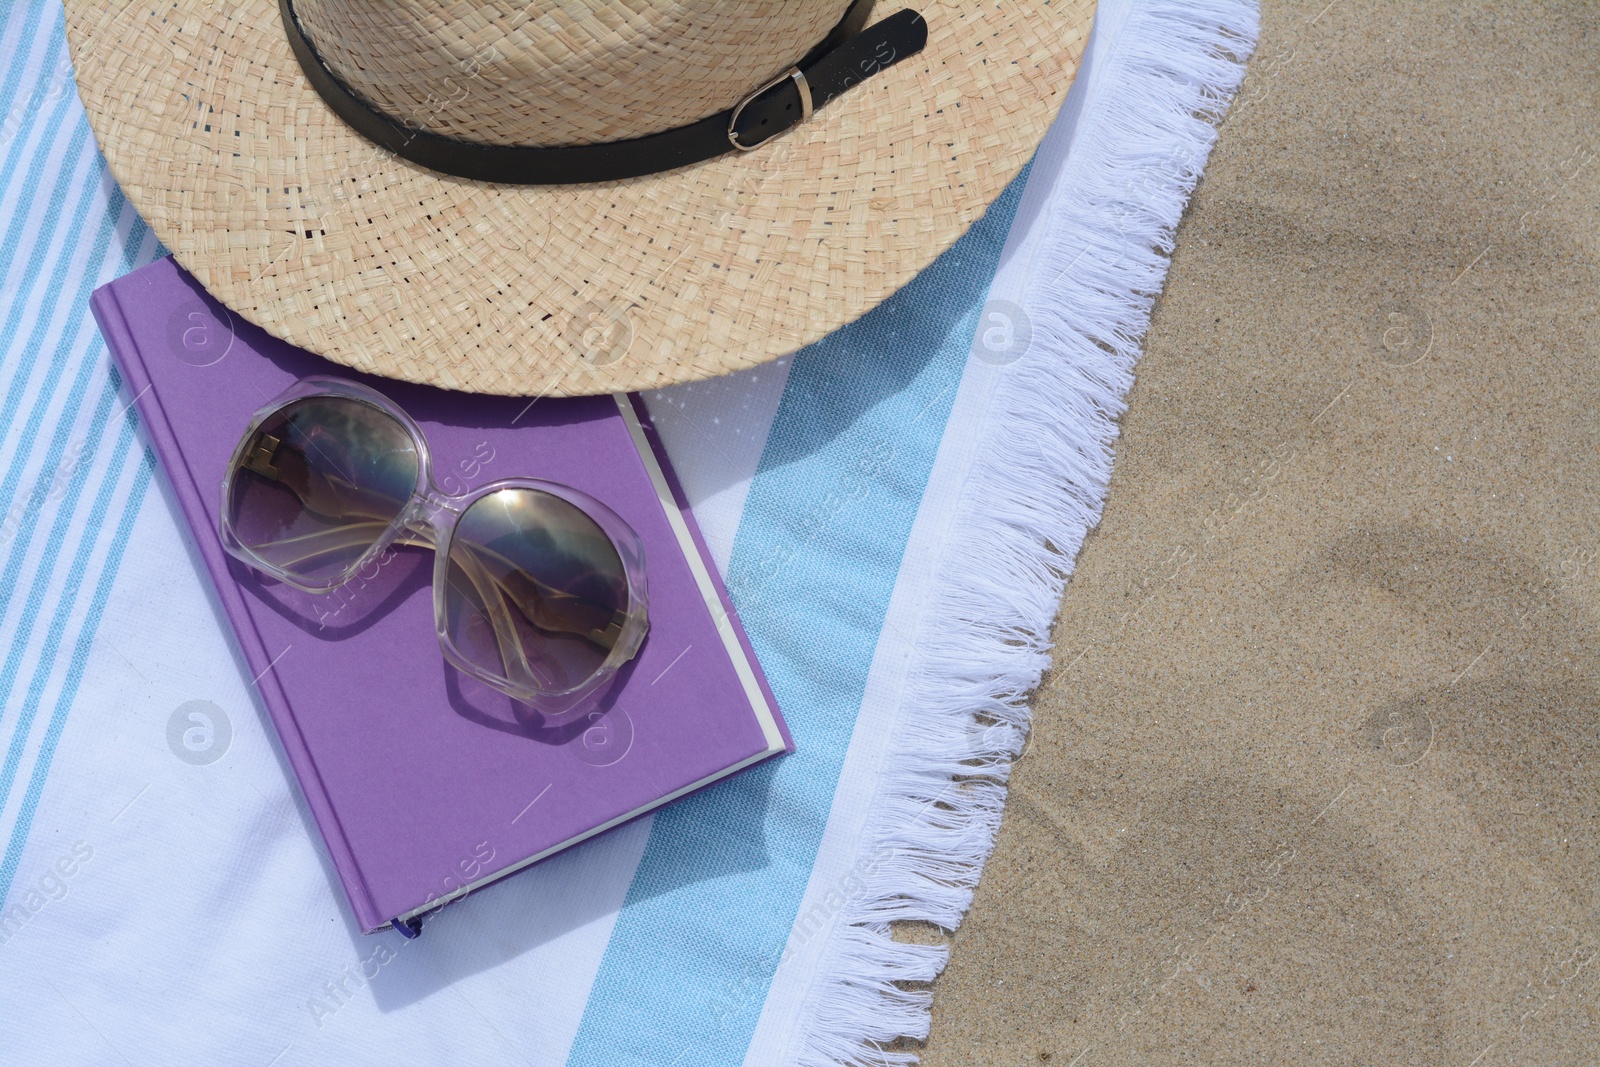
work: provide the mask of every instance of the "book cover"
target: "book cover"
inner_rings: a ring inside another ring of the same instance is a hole
[[[370,932],[419,914],[793,745],[642,406],[632,397],[534,399],[457,393],[359,374],[281,341],[228,312],[171,259],[162,259],[96,290],[91,306],[175,496],[360,925]],[[403,407],[421,427],[434,454],[434,477],[452,495],[508,476],[536,477],[575,486],[609,505],[637,531],[645,545],[651,628],[643,646],[603,699],[571,721],[555,725],[446,664],[432,626],[432,551],[402,545],[389,549],[340,591],[306,594],[258,574],[224,552],[217,529],[225,466],[252,413],[297,380],[312,374],[331,374],[369,384]]]

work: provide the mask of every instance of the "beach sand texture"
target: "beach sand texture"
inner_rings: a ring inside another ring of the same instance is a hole
[[[927,1067],[1202,1063],[1538,1065],[1600,1063],[1600,193],[1600,4],[1267,2],[1258,52],[1185,220],[1131,396],[1103,521],[1080,555],[1055,629],[1056,666],[1037,695],[1031,743],[1016,768],[1001,835],[935,996]]]

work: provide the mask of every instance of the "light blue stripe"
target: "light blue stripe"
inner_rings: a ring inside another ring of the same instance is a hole
[[[30,372],[42,366],[45,372],[27,422],[17,437],[16,447],[0,490],[0,509],[9,509],[38,438],[40,425],[49,412],[61,374],[74,356],[74,347],[87,313],[87,295],[94,287],[125,201],[114,184],[111,199],[105,210],[87,266],[72,299],[64,299],[63,291],[73,259],[67,253],[58,257],[45,291],[48,295],[25,341],[12,332],[27,300],[19,299],[14,313],[0,330],[0,339],[8,358],[15,358],[20,365],[0,410],[0,425],[10,429],[30,380]],[[86,220],[93,215],[98,184],[105,171],[96,158],[72,206],[71,222],[62,244],[77,247]],[[61,334],[49,361],[36,358],[52,323],[63,303],[68,310],[61,327]],[[57,232],[51,227],[42,227],[50,232],[40,234],[40,243],[57,242]],[[60,203],[51,203],[52,221],[59,217]],[[72,147],[81,153],[86,145],[79,139]],[[121,262],[126,263],[129,256],[124,248]]]
[[[27,650],[33,628],[45,600],[56,559],[63,545],[91,465],[87,462],[74,474],[70,492],[72,504],[63,501],[47,538],[46,559],[40,562],[25,605],[24,628],[20,626],[0,678],[0,706],[7,704]],[[0,811],[6,806],[12,785],[25,750],[43,686],[52,672],[60,638],[54,628],[76,602],[79,589],[70,570],[56,603],[56,613],[43,646],[36,657],[26,698],[13,725],[6,757],[0,768]],[[101,391],[89,432],[96,441],[101,441],[120,380],[114,373]],[[125,426],[96,496],[96,507],[119,479],[127,448],[122,439],[131,433]],[[91,512],[91,521],[81,532],[73,564],[94,546],[100,532]],[[92,369],[92,361],[85,361],[85,369]]]
[[[106,170],[97,152],[87,150],[87,123],[81,119],[72,125],[69,148],[60,168],[70,174],[78,169],[78,161],[87,156],[86,174],[78,189],[66,238],[58,241],[50,224],[59,219],[69,182],[56,180],[45,226],[41,226],[25,276],[36,279],[45,251],[53,246],[59,253],[46,293],[57,297],[44,302],[28,340],[17,347],[13,332],[29,300],[19,297],[0,333],[9,355],[16,354],[19,368],[0,407],[0,426],[10,427],[30,379],[29,373],[40,361],[24,358],[41,344],[53,317],[86,220],[94,213],[94,202]],[[0,514],[8,513],[45,419],[56,402],[55,392],[62,372],[72,360],[87,313],[87,297],[104,269],[105,255],[126,203],[119,189],[113,184],[86,268],[62,326],[61,338],[45,368],[45,376],[0,489]],[[55,413],[56,429],[39,476],[43,480],[57,468],[95,362],[92,353],[82,355],[79,370],[63,410]],[[0,619],[6,615],[34,532],[34,520],[44,501],[30,501],[17,531],[0,585]],[[118,261],[125,271],[143,238],[143,222],[135,220]],[[20,214],[10,227],[0,257],[10,254],[23,224]],[[9,684],[0,674],[0,716],[9,693]],[[51,117],[60,132],[61,111]]]
[[[78,197],[70,214],[69,243],[56,243],[56,227],[69,186],[67,181],[55,181],[45,223],[40,226],[24,276],[37,280],[47,251],[53,248],[58,252],[46,294],[27,340],[19,343],[16,334],[21,319],[31,300],[21,293],[0,330],[0,340],[8,359],[15,359],[17,368],[0,411],[0,424],[9,430],[36,363],[26,357],[41,344],[59,300],[49,299],[61,291],[72,258],[69,250],[75,246],[93,200],[101,169],[91,164],[89,174],[91,180],[78,187]],[[50,365],[26,427],[17,438],[17,446],[0,491],[0,514],[9,509],[31,453],[41,419],[50,404],[55,383],[60,374],[70,338],[63,337],[64,346],[57,349],[55,360]],[[83,152],[87,140],[86,131],[80,124],[67,148],[71,158]],[[19,221],[0,248],[0,258],[13,254],[13,235],[22,228]],[[0,617],[5,607],[0,603]]]
[[[18,86],[33,53],[25,48],[19,48],[8,66],[5,82],[0,87],[0,119],[10,114],[15,102]],[[39,19],[47,5],[40,3],[31,3],[26,6],[25,23],[17,38],[19,42],[33,39],[37,32]],[[62,21],[55,24],[64,31],[64,12]],[[48,51],[54,53],[54,41]],[[20,129],[16,139],[23,139]]]
[[[81,196],[94,183],[71,181],[79,162],[84,160],[83,147],[89,141],[85,123],[58,126],[53,136],[36,144],[32,156],[8,155],[4,172],[0,172],[0,188],[20,184],[24,188],[0,246],[0,257],[8,268],[20,267],[17,275],[22,284],[9,298],[5,324],[0,329],[0,338],[9,347],[19,333],[19,322],[28,309],[30,295],[39,292],[40,275],[47,256],[70,257],[71,249],[52,243],[50,229],[61,217],[64,200],[69,193]],[[41,224],[31,239],[25,264],[18,250],[30,222],[37,218]],[[65,99],[48,118],[55,123],[65,121],[70,105]],[[41,186],[49,190],[49,199],[41,211],[34,199]],[[51,158],[65,139],[67,147],[58,161]],[[92,160],[88,165],[92,176],[97,177]]]
[[[753,646],[796,739],[798,751],[660,810],[604,957],[568,1061],[569,1065],[740,1065],[809,879],[901,561],[1026,175],[1026,171],[956,245],[883,306],[797,355],[737,532],[728,581]]]
[[[153,471],[154,459],[146,449],[113,537],[85,620],[79,632],[62,690],[55,703],[4,858],[0,863],[0,903],[5,901],[31,827],[56,748],[87,664],[89,654],[129,537]],[[80,543],[69,580],[82,581],[96,539],[92,534],[101,528],[118,480],[108,476],[100,488],[89,523],[89,532]],[[119,436],[111,465],[112,471],[121,472],[137,421],[131,410]],[[51,659],[55,657],[55,647],[64,631],[71,605],[64,600],[51,626]],[[42,692],[42,684],[30,689],[30,703]]]
[[[61,501],[32,582],[24,610],[0,675],[0,714],[6,708],[24,662],[35,625],[94,459],[89,455],[74,474]],[[95,334],[81,357],[75,378],[60,413],[46,459],[47,471],[58,463],[90,382],[104,354],[103,342]],[[0,810],[4,809],[30,734],[36,703],[30,696],[12,727],[6,759],[0,770]],[[84,325],[88,294],[95,284],[96,272],[85,271],[70,311],[68,325],[54,355],[50,388],[71,356]],[[30,521],[18,531],[0,585],[0,616],[8,609],[35,526]],[[103,389],[86,434],[97,450],[121,379],[113,370]],[[55,651],[48,643],[36,660],[30,690],[40,689],[53,671]],[[93,251],[92,262],[102,263],[118,218],[108,209]],[[124,267],[142,243],[144,226],[140,223],[131,228],[120,258]],[[125,449],[118,452],[105,474],[101,490],[121,480]],[[78,587],[69,573],[58,612],[76,601]],[[42,395],[30,418],[29,436],[38,416],[53,404],[54,396]],[[92,524],[81,533],[79,552],[96,541],[97,527]],[[112,203],[120,208],[122,200],[119,192]]]
[[[8,272],[16,264],[16,248],[38,185],[37,176],[40,170],[48,168],[52,150],[58,144],[65,125],[65,115],[72,102],[72,94],[68,93],[57,103],[47,122],[27,125],[20,129],[7,148],[4,170],[0,172],[0,190],[8,191],[16,187],[18,166],[25,167],[28,175],[21,183],[22,191],[13,212],[13,218],[4,243],[0,248],[0,261]],[[52,55],[66,46],[59,22],[52,33],[48,52]],[[34,128],[39,128],[40,135],[30,154],[28,147]],[[32,275],[25,271],[19,275],[18,289],[23,288]],[[13,65],[13,74],[27,64],[25,60]],[[9,281],[9,275],[0,275]]]
[[[73,112],[72,94],[67,93],[49,115],[29,115],[29,122],[44,125],[26,164],[27,173],[0,251],[10,262],[31,220],[39,222],[21,278],[27,290],[17,294],[0,331],[7,361],[17,368],[0,409],[0,425],[9,428],[41,362],[44,374],[0,492],[0,506],[10,505],[47,417],[55,422],[40,478],[53,478],[95,372],[101,368],[105,349],[87,321],[89,293],[103,277],[114,277],[130,267],[148,232],[134,212],[118,255],[107,259],[110,244],[122,225],[126,202],[115,185],[99,204],[107,168],[88,140],[88,123]],[[90,646],[149,474],[136,473],[128,507],[96,574],[87,573],[102,536],[105,511],[125,479],[134,424],[127,423],[96,491],[90,517],[80,536],[29,684],[0,773],[0,809],[8,800],[45,692],[56,675],[64,642],[75,648],[34,763],[6,851],[0,888],[2,902],[27,837]],[[0,680],[0,713],[5,712],[51,581],[94,462],[86,455],[56,512]],[[31,499],[14,536],[0,585],[0,618],[7,613],[41,517],[43,499]],[[113,370],[86,431],[97,454],[120,380]],[[36,130],[24,125],[7,153],[0,181],[11,182]],[[68,631],[86,583],[98,590],[74,636]],[[64,53],[59,18],[46,57],[45,78]],[[35,356],[58,317],[61,334],[48,362]],[[19,343],[18,322],[31,306],[37,308],[29,338]],[[81,255],[84,224],[99,215],[93,246]],[[74,380],[64,399],[57,392],[62,373],[75,364]],[[49,203],[40,203],[34,194],[42,186],[51,190]],[[69,211],[61,211],[73,190],[78,193]],[[42,266],[53,257],[49,278],[42,277]],[[77,274],[75,291],[66,283]]]
[[[103,348],[97,334],[79,358],[78,369],[65,401],[57,408],[56,387],[64,368],[71,362],[87,313],[87,299],[99,272],[86,270],[74,295],[63,332],[47,370],[46,377],[22,434],[23,441],[0,490],[0,505],[7,508],[45,416],[56,419],[40,478],[52,477],[62,457]],[[36,568],[30,594],[0,675],[0,716],[3,716],[35,623],[38,604],[52,576],[61,546],[53,531]],[[30,500],[9,551],[5,570],[0,579],[0,619],[9,611],[37,526],[33,520],[46,504],[42,496]],[[76,472],[63,499],[58,504],[57,527],[74,511],[89,466],[86,462]],[[108,208],[97,236],[91,261],[103,262],[117,219]],[[86,212],[78,211],[68,234],[68,241],[77,242]],[[51,283],[58,292],[65,284],[64,259]],[[30,338],[30,346],[42,338],[42,322]],[[0,787],[0,810],[4,809],[8,790]],[[111,206],[120,208],[123,199],[118,191]],[[99,429],[90,430],[97,446]],[[142,224],[130,233],[130,238],[142,229]],[[93,183],[85,187],[92,196]]]

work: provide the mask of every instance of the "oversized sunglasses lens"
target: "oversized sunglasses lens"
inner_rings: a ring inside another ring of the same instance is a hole
[[[291,402],[268,417],[246,440],[240,460],[230,474],[227,513],[236,539],[258,557],[289,574],[314,581],[329,581],[347,572],[378,539],[408,504],[417,485],[419,460],[416,443],[405,426],[376,406],[346,397],[317,396]]]
[[[627,574],[617,550],[605,532],[582,510],[558,496],[531,488],[505,488],[477,500],[464,512],[450,544],[445,592],[445,635],[460,655],[475,666],[524,690],[555,694],[574,689],[597,674],[621,636],[630,610]]]

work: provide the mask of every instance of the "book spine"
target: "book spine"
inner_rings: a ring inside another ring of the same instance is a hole
[[[624,407],[624,417],[631,413],[648,446],[649,456],[641,450],[641,458],[653,476],[660,475],[669,490],[672,502],[683,519],[691,544],[681,546],[686,555],[692,550],[697,553],[722,610],[728,618],[739,646],[751,667],[754,679],[770,708],[778,709],[779,705],[760,667],[759,662],[707,545],[648,408],[639,393],[614,394],[620,409]],[[781,714],[772,717],[784,751],[794,752],[795,743]]]
[[[205,505],[201,487],[184,458],[145,367],[146,356],[135,339],[120,306],[118,281],[97,288],[90,298],[91,309],[160,462],[160,466],[174,492],[215,591],[225,611],[255,687],[259,691],[291,767],[322,834],[323,840],[362,928],[369,932],[388,926],[388,918],[380,916],[359,868],[273,667],[282,650],[268,650],[238,588],[229,575],[229,560],[212,528],[212,517]],[[209,487],[220,496],[222,486]],[[132,274],[126,283],[142,280]]]

